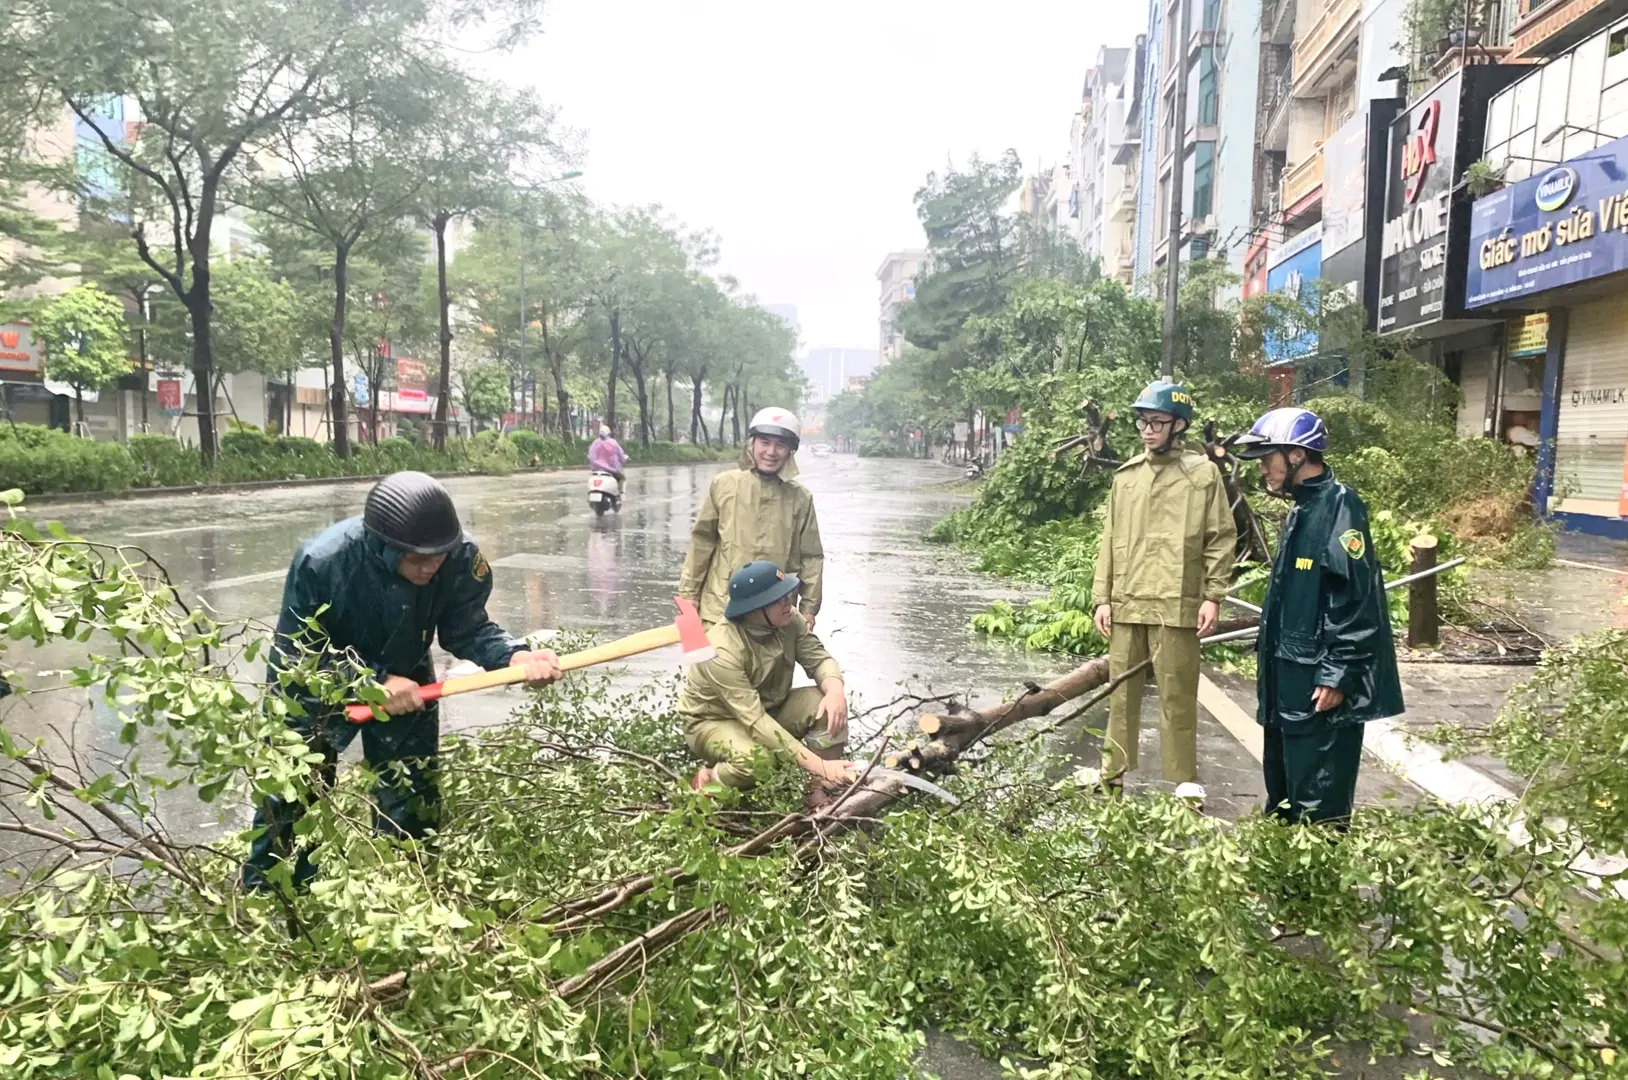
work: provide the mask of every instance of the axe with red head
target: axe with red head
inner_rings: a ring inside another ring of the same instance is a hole
[[[676,644],[681,645],[680,664],[692,665],[709,661],[716,656],[694,604],[684,598],[674,598],[680,612],[671,625],[644,631],[579,652],[560,657],[559,666],[562,673],[625,658]],[[419,692],[426,703],[450,696],[525,681],[526,671],[522,665],[450,679],[421,686]],[[347,718],[357,724],[373,718],[375,707],[367,704],[353,704],[346,707]]]

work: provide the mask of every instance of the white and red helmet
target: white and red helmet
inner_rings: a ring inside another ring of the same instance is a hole
[[[796,415],[788,410],[777,407],[768,407],[758,411],[753,417],[748,428],[748,434],[752,436],[761,435],[773,436],[787,441],[794,452],[800,447],[800,423]]]

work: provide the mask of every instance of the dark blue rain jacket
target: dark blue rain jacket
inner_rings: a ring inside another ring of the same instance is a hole
[[[1384,585],[1362,499],[1327,472],[1294,488],[1295,505],[1287,517],[1277,551],[1258,642],[1258,720],[1262,725],[1284,728],[1286,735],[1317,720],[1339,726],[1399,715],[1404,709]],[[1342,691],[1346,700],[1329,714],[1315,714],[1312,704],[1313,689],[1321,685]]]
[[[491,670],[507,667],[513,654],[526,646],[490,620],[485,608],[492,590],[491,568],[467,533],[428,585],[418,587],[396,573],[404,552],[367,533],[359,516],[337,523],[303,544],[295,555],[286,578],[269,676],[275,682],[279,666],[292,663],[291,639],[306,635],[307,620],[315,618],[334,648],[351,650],[380,682],[390,675],[402,675],[423,683],[435,681],[429,648],[436,638],[447,652]],[[314,716],[335,711],[290,688]]]

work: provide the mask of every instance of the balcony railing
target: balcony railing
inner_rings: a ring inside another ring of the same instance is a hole
[[[1296,40],[1294,48],[1293,82],[1300,85],[1304,80],[1318,76],[1334,58],[1348,37],[1357,33],[1363,0],[1326,0],[1321,15],[1307,33]]]
[[[1320,146],[1312,156],[1288,169],[1284,174],[1281,187],[1282,193],[1281,205],[1286,208],[1291,207],[1321,187],[1324,177],[1324,154]]]

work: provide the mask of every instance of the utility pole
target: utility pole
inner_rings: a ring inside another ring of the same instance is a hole
[[[1190,30],[1190,0],[1177,0],[1179,11],[1179,32],[1174,49],[1177,75],[1172,106],[1172,151],[1164,318],[1161,375],[1167,379],[1174,379],[1176,354],[1178,345],[1179,247],[1183,216],[1187,84],[1189,75],[1187,59]]]
[[[521,397],[520,409],[524,414],[525,406],[525,381],[527,376],[526,355],[527,312],[526,277],[526,240],[529,234],[529,226],[522,226],[521,255],[519,271],[520,313],[519,362]]]

